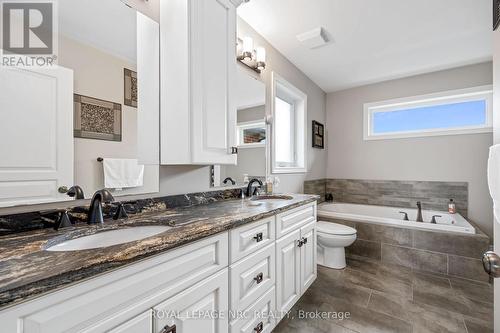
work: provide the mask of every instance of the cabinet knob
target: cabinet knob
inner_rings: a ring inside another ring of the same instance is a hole
[[[176,333],[176,326],[175,324],[171,326],[167,325],[162,329],[163,330],[159,332],[162,333]]]
[[[262,272],[260,273],[255,277],[254,278],[254,279],[258,285],[259,284],[263,281],[263,274]]]
[[[257,242],[259,242],[263,240],[263,234],[262,232],[257,234],[253,237],[256,241]]]
[[[303,244],[307,244],[308,240],[307,236],[306,238],[302,238],[302,240]]]
[[[238,148],[236,147],[231,147],[231,154],[238,154]]]
[[[302,247],[304,244],[303,239],[299,239],[297,245],[298,247]]]
[[[259,333],[263,331],[263,322],[261,322],[254,328],[254,332]]]

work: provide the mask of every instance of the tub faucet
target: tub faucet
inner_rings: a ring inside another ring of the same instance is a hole
[[[416,220],[418,222],[423,222],[422,214],[422,210],[421,203],[419,200],[417,203],[417,210],[418,208]]]

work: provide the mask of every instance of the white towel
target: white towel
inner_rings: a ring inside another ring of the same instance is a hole
[[[139,165],[137,159],[124,159],[104,158],[103,162],[104,178],[105,188],[116,189],[118,190],[123,188],[143,186],[144,165]]]
[[[488,171],[487,171],[489,191],[494,203],[494,213],[496,221],[500,223],[500,144],[498,144],[490,147],[488,163]]]

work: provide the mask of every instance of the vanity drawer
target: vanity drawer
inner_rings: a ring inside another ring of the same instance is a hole
[[[230,309],[234,311],[242,311],[250,306],[269,289],[274,286],[276,278],[275,273],[275,244],[273,243],[262,249],[252,255],[245,258],[237,263],[230,266]]]
[[[275,287],[272,287],[252,305],[244,312],[242,318],[236,318],[230,325],[230,332],[233,333],[256,333],[254,332],[268,333],[272,331],[276,324],[276,321],[274,317],[275,305]]]
[[[245,225],[230,231],[230,262],[234,263],[244,257],[272,243],[275,239],[275,228],[274,223],[276,217],[272,216],[247,225]]]
[[[285,212],[278,214],[276,218],[276,238],[279,238],[295,230],[308,223],[312,222],[316,220],[316,202],[314,202],[309,204],[295,208]]]

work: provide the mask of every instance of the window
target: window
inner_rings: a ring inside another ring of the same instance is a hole
[[[307,96],[284,79],[273,73],[273,100],[272,153],[272,173],[301,173],[306,172],[306,116]]]
[[[365,104],[364,109],[364,139],[369,140],[432,136],[441,135],[451,135],[492,132],[492,86],[486,86],[478,87],[422,96],[413,97],[375,103]]]
[[[237,128],[238,147],[242,148],[261,147],[265,147],[266,139],[266,126],[264,121],[252,121],[250,122],[238,123]]]

